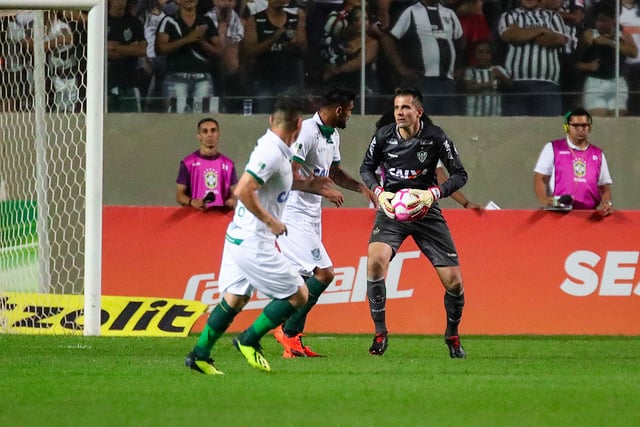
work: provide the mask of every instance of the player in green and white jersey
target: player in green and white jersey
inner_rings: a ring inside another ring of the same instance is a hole
[[[283,255],[277,250],[276,239],[287,233],[287,227],[280,219],[293,183],[290,146],[295,140],[301,128],[301,111],[298,103],[285,98],[277,101],[270,119],[270,129],[259,139],[241,176],[234,192],[238,200],[233,219],[227,229],[218,284],[223,298],[213,310],[193,350],[186,358],[185,364],[192,369],[205,374],[215,375],[222,373],[215,366],[210,354],[215,343],[227,329],[235,317],[244,307],[255,289],[273,298],[253,324],[234,340],[234,344],[251,366],[264,371],[270,371],[270,367],[261,350],[260,339],[269,331],[281,323],[307,302],[308,290],[303,280]],[[295,183],[295,188],[319,192],[331,182],[327,177],[302,180]]]
[[[332,262],[322,242],[322,200],[324,196],[338,207],[342,205],[344,199],[342,193],[334,188],[329,188],[321,194],[315,194],[299,191],[293,191],[285,208],[283,219],[288,225],[288,234],[277,241],[282,252],[305,279],[309,292],[308,302],[287,320],[283,325],[274,331],[275,338],[284,348],[283,357],[315,357],[320,356],[302,343],[302,334],[308,313],[317,302],[321,294],[335,278]],[[340,167],[340,136],[337,129],[344,129],[354,107],[355,92],[340,88],[332,88],[324,95],[321,108],[314,116],[302,122],[302,128],[296,141],[291,147],[293,154],[292,168],[295,180],[303,180],[315,177],[329,177],[334,183],[343,188],[362,193],[373,205],[377,203],[376,197],[368,187],[350,176]]]

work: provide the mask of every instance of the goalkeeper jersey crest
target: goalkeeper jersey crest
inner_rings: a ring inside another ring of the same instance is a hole
[[[360,169],[361,176],[365,184],[371,188],[379,185],[376,171],[379,166],[384,178],[384,187],[386,191],[396,192],[403,188],[427,189],[438,184],[435,171],[440,160],[448,172],[450,177],[441,187],[442,197],[446,197],[461,188],[467,182],[467,173],[462,164],[455,146],[442,129],[437,126],[429,124],[423,124],[418,134],[405,140],[398,132],[396,124],[393,123],[382,127],[375,133],[371,141]]]

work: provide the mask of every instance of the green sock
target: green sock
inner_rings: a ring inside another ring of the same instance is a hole
[[[229,306],[223,298],[220,303],[213,309],[202,332],[199,337],[194,349],[195,354],[199,358],[208,358],[215,343],[223,334],[229,326],[238,312]]]
[[[296,309],[288,300],[278,299],[273,299],[264,309],[262,313],[258,317],[251,326],[242,333],[239,338],[240,342],[244,345],[256,345],[265,334],[280,324],[292,314]]]
[[[309,293],[309,295],[307,303],[290,316],[283,325],[284,332],[289,336],[294,336],[303,332],[307,316],[310,311],[316,304],[321,294],[329,285],[323,283],[313,276],[311,276],[306,281]]]

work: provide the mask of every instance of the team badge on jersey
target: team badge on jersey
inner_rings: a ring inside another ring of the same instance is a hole
[[[577,158],[573,160],[573,164],[574,176],[577,178],[581,178],[585,177],[586,173],[586,163],[583,159]]]
[[[312,257],[315,261],[319,261],[320,259],[320,252],[319,248],[315,248],[311,250],[311,253]]]
[[[417,157],[420,162],[423,163],[425,162],[428,156],[427,152],[425,151],[420,151],[417,153]]]
[[[205,184],[208,189],[214,189],[217,187],[218,183],[218,174],[216,170],[214,169],[209,169],[205,170]]]

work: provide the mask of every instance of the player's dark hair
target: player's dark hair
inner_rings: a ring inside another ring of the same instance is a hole
[[[347,105],[350,103],[355,101],[356,94],[353,90],[342,87],[333,87],[327,90],[323,96],[322,103],[322,107],[343,106]]]
[[[277,117],[281,120],[286,123],[288,128],[296,127],[298,118],[300,118],[302,114],[302,108],[301,103],[297,100],[292,98],[286,97],[282,97],[277,99],[274,105],[273,112],[273,116]]]
[[[198,121],[197,126],[197,130],[199,130],[202,123],[211,122],[215,123],[218,128],[218,130],[220,126],[217,120],[211,117],[207,117]]]
[[[569,124],[570,121],[572,117],[577,116],[586,116],[588,119],[589,124],[592,124],[592,117],[588,111],[585,108],[581,107],[577,107],[568,112],[565,116],[565,124]]]
[[[423,98],[421,93],[418,89],[414,88],[397,88],[394,93],[394,97],[401,96],[412,96],[414,101],[418,107],[422,107],[423,103]]]

